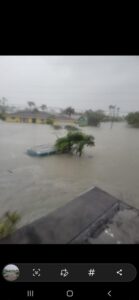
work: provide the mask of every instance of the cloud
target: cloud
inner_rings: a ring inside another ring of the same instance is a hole
[[[139,58],[135,56],[0,56],[0,97],[4,96],[8,98],[9,102],[16,105],[24,105],[27,101],[32,100],[38,105],[45,103],[49,106],[65,107],[71,105],[73,105],[76,109],[97,108],[107,109],[110,103],[121,107],[122,110],[139,110]]]

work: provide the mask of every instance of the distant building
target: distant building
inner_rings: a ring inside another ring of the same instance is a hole
[[[53,118],[54,119],[54,123],[57,125],[67,124],[71,124],[75,123],[75,120],[73,118],[66,115],[58,115]]]
[[[70,124],[68,125],[75,123],[75,122],[77,118],[63,114],[51,114],[47,112],[43,112],[39,111],[37,112],[25,110],[23,111],[19,111],[12,113],[7,113],[6,115],[6,119],[4,119],[8,122],[17,123],[33,123],[42,124],[46,124],[47,119],[51,119],[53,120],[55,125]]]
[[[78,125],[84,127],[82,126],[87,126],[88,124],[88,120],[87,116],[83,115],[78,119],[77,123],[78,121]]]
[[[41,112],[37,111],[39,112],[23,111],[18,111],[18,112],[6,114],[6,119],[4,119],[8,122],[25,123],[32,123],[45,124],[48,117],[49,118],[50,118],[50,114],[49,114],[45,112]]]

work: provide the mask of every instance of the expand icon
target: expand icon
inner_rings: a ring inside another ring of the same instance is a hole
[[[41,273],[41,269],[39,268],[35,269],[34,267],[33,269],[32,272],[33,270],[32,276],[35,277],[40,277],[41,275],[40,271]]]

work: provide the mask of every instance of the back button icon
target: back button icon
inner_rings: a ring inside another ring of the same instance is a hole
[[[111,297],[112,297],[112,290],[109,290],[107,293],[108,296]]]

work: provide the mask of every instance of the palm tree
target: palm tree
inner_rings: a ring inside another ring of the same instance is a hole
[[[44,104],[43,103],[40,107],[42,111],[46,111],[47,107],[48,106]]]
[[[118,106],[117,109],[117,117],[119,117],[120,108]]]
[[[70,107],[67,107],[63,112],[71,117],[71,115],[75,113],[75,112],[74,108]]]
[[[76,154],[80,154],[78,155],[81,156],[83,151],[83,149],[85,145],[88,146],[93,146],[95,145],[94,141],[94,137],[90,135],[86,135],[86,136],[84,135],[83,139],[77,143],[75,148],[76,150]]]
[[[36,108],[35,107],[35,102],[31,101],[28,101],[27,103],[30,109]]]
[[[111,120],[111,124],[110,128],[112,128],[114,119],[115,118],[116,106],[117,105],[109,105],[109,116]]]
[[[110,117],[114,117],[115,115],[115,113],[116,105],[109,105],[109,113]]]
[[[109,116],[111,117],[112,110],[113,106],[111,105],[109,105]]]
[[[72,153],[74,152],[80,156],[82,155],[83,149],[85,145],[88,146],[93,146],[95,145],[94,138],[92,135],[88,135],[81,133],[83,132],[78,132],[72,133],[74,132],[69,132],[67,135],[67,136],[60,138],[57,139],[55,146],[57,152],[62,153]]]
[[[112,109],[113,107],[113,119],[115,117],[116,107],[116,105],[113,105]]]
[[[1,99],[3,105],[7,105],[5,104],[9,101],[4,97],[2,97],[2,101]]]
[[[3,96],[1,100],[0,98],[0,109],[1,113],[5,113],[7,108],[8,108],[7,104],[8,100],[4,97]]]

